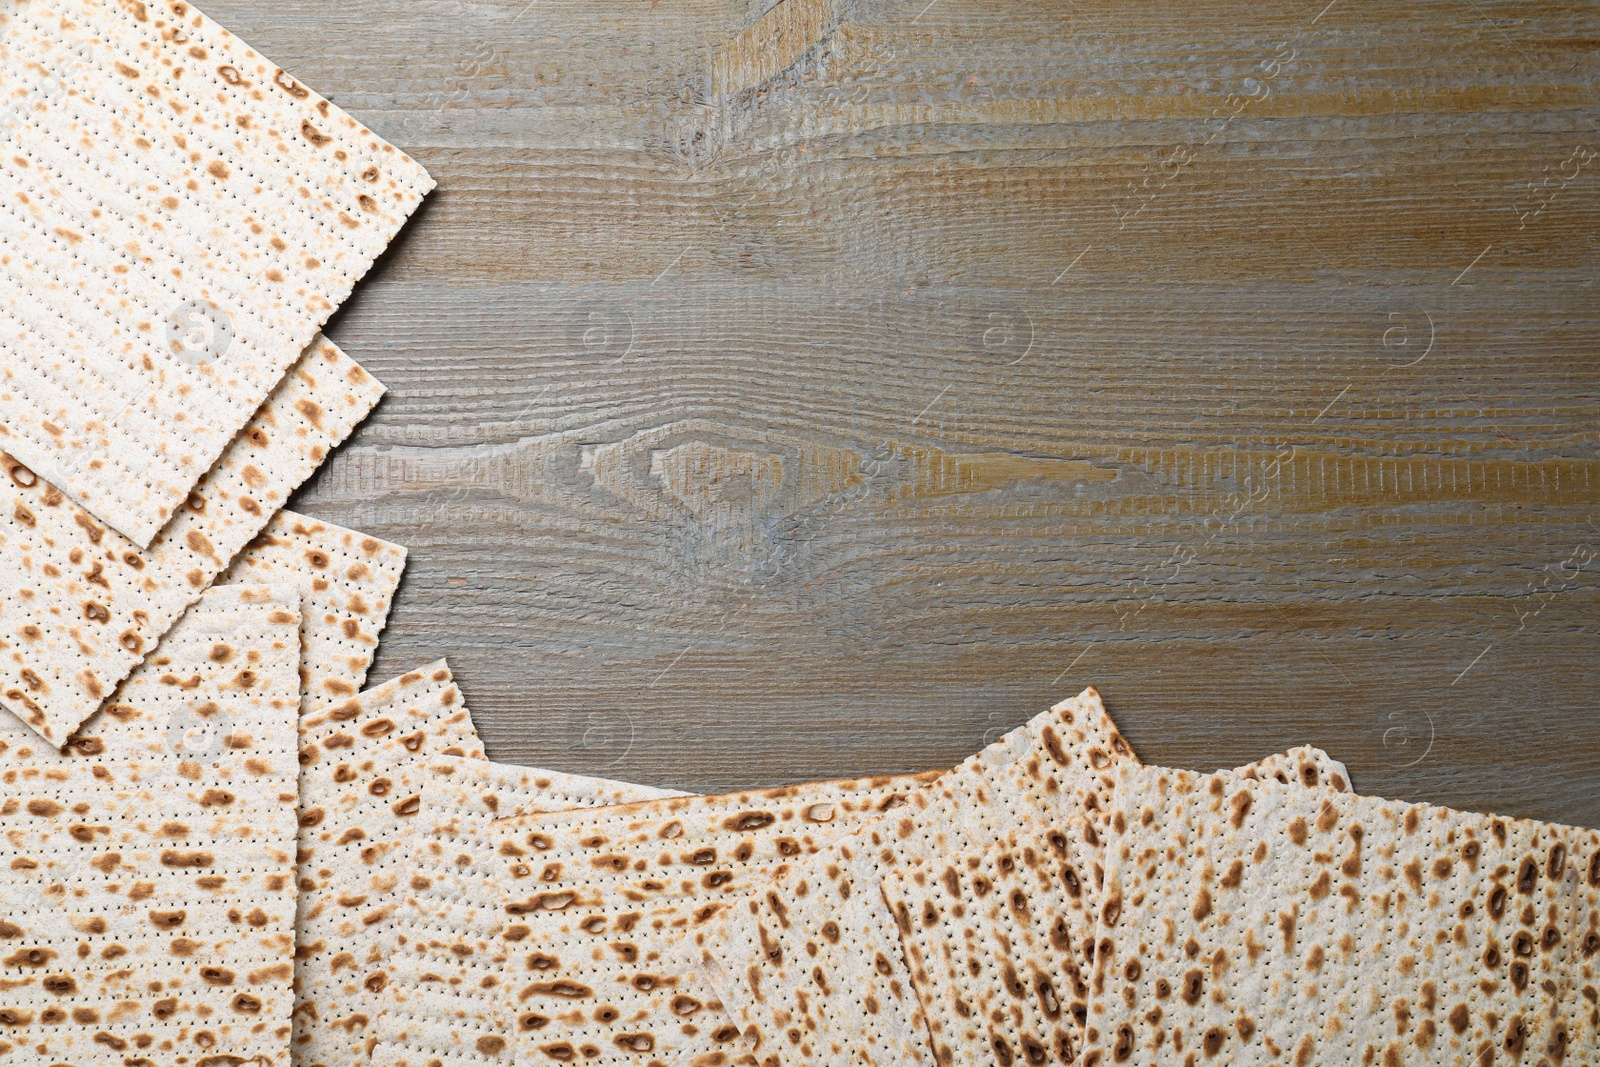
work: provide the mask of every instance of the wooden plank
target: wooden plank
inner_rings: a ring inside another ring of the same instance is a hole
[[[216,0],[207,11],[427,164],[441,188],[329,332],[392,388],[381,411],[296,505],[411,546],[412,558],[378,672],[450,655],[495,757],[696,790],[950,764],[1082,684],[1097,684],[1145,758],[1212,769],[1306,742],[1332,751],[1370,793],[1600,824],[1600,527],[1597,410],[1600,9],[1552,3],[1406,2],[1381,5],[1066,4],[536,0],[429,3]]]

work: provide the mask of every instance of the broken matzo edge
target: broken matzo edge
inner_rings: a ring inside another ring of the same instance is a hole
[[[241,586],[207,593],[172,632],[159,651],[126,680],[102,715],[62,754],[11,720],[0,723],[0,773],[6,797],[0,811],[0,1043],[36,1063],[191,1062],[287,1064],[292,998],[296,741],[300,614],[291,591]]]
[[[494,823],[506,864],[502,882],[507,919],[504,936],[553,961],[517,988],[519,1054],[535,1062],[570,1055],[598,1065],[707,1062],[745,1054],[738,1029],[702,986],[679,942],[688,926],[737,901],[777,869],[818,851],[837,835],[902,805],[939,776],[924,774],[805,785],[700,798],[678,798],[606,809],[523,816]]]
[[[0,306],[0,445],[140,549],[150,544],[433,185],[420,166],[179,0],[15,0],[0,17],[5,96],[0,103],[0,271],[7,299]]]
[[[1149,769],[1124,772],[1117,787],[1090,994],[1085,1064],[1182,1064],[1220,1057],[1227,1062],[1457,1064],[1497,1062],[1590,1063],[1600,1059],[1593,976],[1600,940],[1600,832],[1259,781]]]
[[[379,401],[384,388],[331,343],[319,339],[283,381],[161,535],[145,551],[100,524],[22,462],[0,452],[0,704],[59,747],[101,704],[248,542]]]

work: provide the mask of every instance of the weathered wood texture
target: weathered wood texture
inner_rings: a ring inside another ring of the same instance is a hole
[[[828,6],[821,0],[491,0],[460,2],[212,0],[208,11],[427,164],[441,188],[330,332],[393,389],[380,412],[296,505],[410,545],[414,555],[379,671],[450,655],[495,757],[691,789],[948,765],[1061,696],[1095,683],[1146,759],[1214,769],[1308,741],[1346,760],[1364,791],[1600,825],[1599,410],[1600,6],[1579,3],[1087,4],[941,0]]]

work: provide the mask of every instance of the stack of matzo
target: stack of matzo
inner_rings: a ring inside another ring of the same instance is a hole
[[[1212,776],[1142,767],[1091,689],[1042,715],[944,776],[636,803],[596,812],[527,813],[493,822],[500,857],[498,926],[471,892],[470,938],[430,941],[431,961],[409,980],[414,990],[438,983],[442,1004],[396,1030],[431,1036],[407,1050],[379,1041],[383,1067],[505,1062],[675,1065],[1166,1064],[1447,1064],[1600,1062],[1600,834],[1356,796],[1343,766],[1316,749],[1299,749]],[[434,866],[479,868],[480,855],[433,843]],[[472,963],[443,965],[451,951]]]
[[[294,873],[300,606],[292,588],[238,586],[207,594],[66,753],[57,753],[16,724],[6,726],[0,752],[5,800],[0,805],[0,889],[5,1039],[51,1063],[113,1062],[110,1054],[170,1062],[243,1062],[276,1055],[287,1043],[294,936]]]
[[[419,166],[180,0],[13,0],[0,14],[0,515],[0,703],[16,717],[0,720],[0,1062],[132,1067],[491,1067],[515,1063],[698,1067],[1206,1064],[1600,1064],[1600,834],[1357,796],[1341,764],[1309,748],[1210,776],[1142,766],[1092,690],[1055,706],[948,772],[798,785],[705,797],[489,762],[444,660],[362,691],[406,558],[402,547],[280,509],[378,402],[383,388],[317,332],[433,184]]]
[[[16,0],[0,16],[0,276],[0,688],[0,843],[0,1058],[13,1063],[230,1066],[290,1063],[304,953],[308,870],[307,781],[317,783],[307,741],[358,697],[405,560],[399,546],[280,510],[379,401],[384,388],[317,332],[433,185],[419,166],[182,1]],[[373,734],[361,744],[428,747],[411,733],[388,739]]]
[[[5,76],[0,121],[0,267],[7,295],[0,332],[6,372],[0,391],[0,446],[141,549],[153,540],[433,185],[423,169],[181,0],[13,0],[0,17],[0,56]]]
[[[1124,773],[1113,810],[1106,882],[1098,910],[1087,1022],[1088,1063],[1177,1063],[1192,1057],[1238,1062],[1333,1063],[1595,1063],[1600,1054],[1596,976],[1600,946],[1600,833],[1287,786],[1148,769]]]
[[[293,490],[306,480],[381,398],[382,387],[330,343],[313,345],[156,540],[143,550],[96,520],[45,479],[13,457],[0,453],[0,684],[0,704],[59,747],[92,714],[249,541],[263,530]]]

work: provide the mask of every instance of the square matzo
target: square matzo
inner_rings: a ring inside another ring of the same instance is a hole
[[[940,1067],[977,1067],[994,1062],[1074,1064],[1082,1048],[1087,1006],[1086,969],[1093,961],[1093,918],[1104,851],[1090,846],[1085,815],[1065,820],[1047,816],[996,838],[969,838],[961,848],[888,871],[881,889],[894,917]],[[1228,773],[1241,778],[1269,778],[1330,790],[1348,790],[1346,768],[1319,750],[1303,747]]]
[[[865,1067],[907,1067],[932,1061],[928,1030],[894,922],[881,894],[884,880],[893,871],[937,862],[944,856],[995,841],[1009,831],[1024,826],[1065,839],[1058,826],[1099,806],[1111,791],[1109,771],[1134,755],[1092,688],[1046,711],[973,757],[897,809],[774,871],[744,898],[695,928],[691,934],[703,973],[742,1030],[749,1050],[764,1064],[856,1064]],[[1077,898],[1065,901],[1077,910],[1070,927],[1088,927],[1087,907]]]
[[[301,675],[302,717],[357,695],[364,683],[404,569],[407,552],[402,546],[289,511],[281,511],[238,557],[217,584],[274,584],[291,586],[299,592],[303,608]]]
[[[298,869],[300,895],[296,929],[294,1064],[298,1067],[345,1067],[364,1058],[371,1025],[386,1003],[382,935],[394,912],[408,854],[404,841],[422,810],[423,767],[442,755],[482,759],[483,752],[469,713],[447,665],[442,660],[309,715],[301,721],[301,803]]]
[[[716,1064],[747,1053],[739,1028],[707,992],[683,937],[689,928],[736,904],[782,869],[817,852],[842,833],[896,809],[939,777],[931,773],[805,785],[708,797],[677,798],[609,808],[521,816],[495,822],[504,866],[505,938],[525,946],[524,979],[517,988],[519,1054],[534,1062],[572,1057],[599,1065]]]
[[[386,1009],[378,1019],[371,1059],[375,1067],[427,1067],[442,1057],[487,1067],[511,1064],[519,1009],[514,992],[526,979],[526,943],[504,939],[505,919],[497,875],[499,864],[490,822],[513,813],[601,807],[682,795],[674,791],[479,760],[442,758],[426,764],[432,779],[422,789],[422,815],[412,839],[402,901],[388,927]]]

